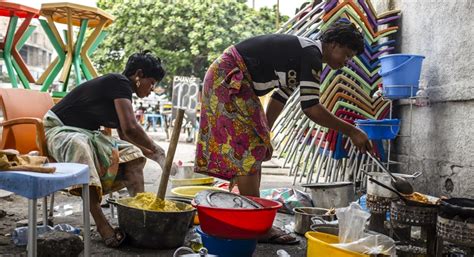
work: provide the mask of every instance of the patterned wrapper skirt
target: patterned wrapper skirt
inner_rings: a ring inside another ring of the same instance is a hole
[[[145,158],[140,149],[129,142],[105,135],[98,131],[93,131],[64,125],[57,115],[53,111],[48,111],[43,118],[43,123],[45,128],[45,132],[48,151],[49,156],[53,158],[58,162],[69,162],[86,164],[89,166],[90,180],[89,184],[92,189],[95,189],[99,197],[105,194],[119,190],[126,186],[123,182],[123,172],[120,168],[122,164],[141,158]],[[69,190],[71,194],[80,195],[82,186],[74,186]]]
[[[202,97],[200,126],[196,151],[195,172],[202,173],[223,179],[230,180],[236,176],[243,176],[257,174],[261,169],[262,162],[271,159],[273,149],[270,142],[269,129],[264,111],[258,96],[254,92],[251,78],[242,58],[234,46],[231,46],[210,66],[205,76]]]

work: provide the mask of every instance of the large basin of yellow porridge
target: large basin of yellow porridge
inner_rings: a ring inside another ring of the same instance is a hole
[[[176,248],[183,245],[187,232],[192,224],[195,213],[195,208],[184,202],[168,200],[169,199],[155,201],[156,193],[140,193],[135,197],[131,197],[114,200],[114,198],[107,201],[117,207],[119,227],[127,234],[127,240],[133,245],[139,247],[159,249],[169,249]]]

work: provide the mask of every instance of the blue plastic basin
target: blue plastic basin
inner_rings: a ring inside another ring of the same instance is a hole
[[[197,233],[200,234],[203,244],[210,254],[218,255],[220,257],[252,257],[257,245],[257,239],[230,239],[220,238],[208,235],[201,230],[200,225],[196,229]]]

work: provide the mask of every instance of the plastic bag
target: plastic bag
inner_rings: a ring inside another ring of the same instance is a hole
[[[364,211],[359,204],[354,202],[349,205],[349,207],[336,209],[336,215],[338,219],[339,223],[339,243],[349,243],[358,240],[364,236],[364,231],[366,223],[371,214]]]
[[[391,238],[385,235],[381,234],[373,235],[368,235],[366,233],[364,237],[356,241],[350,243],[334,244],[334,246],[355,252],[372,255],[373,254],[382,254],[391,256],[395,257],[396,255],[395,241]]]
[[[366,223],[370,216],[370,214],[363,210],[359,204],[352,202],[349,207],[336,209],[336,214],[339,224],[339,244],[334,244],[335,247],[343,248],[347,250],[365,254],[383,254],[392,256],[396,256],[395,241],[391,238],[382,234],[366,233],[364,232]]]
[[[307,194],[299,190],[291,188],[279,188],[275,189],[265,189],[260,191],[260,197],[263,198],[272,200],[280,202],[284,205],[278,211],[281,212],[290,214],[294,214],[293,208],[300,207],[314,207],[310,196]]]

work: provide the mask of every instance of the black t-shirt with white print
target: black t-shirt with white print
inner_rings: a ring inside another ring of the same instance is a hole
[[[75,88],[69,93],[57,104],[51,109],[60,119],[66,125],[92,130],[96,130],[103,126],[109,128],[119,128],[120,126],[118,117],[113,100],[121,98],[132,100],[133,90],[129,79],[125,76],[121,74],[108,74],[85,82]]]
[[[321,43],[307,38],[283,34],[271,34],[250,38],[239,43],[235,47],[242,57],[252,78],[255,93],[259,96],[264,95],[277,88],[271,97],[283,103],[284,103],[297,87],[300,86],[300,101],[303,109],[319,104],[320,73],[322,69],[322,58]]]

